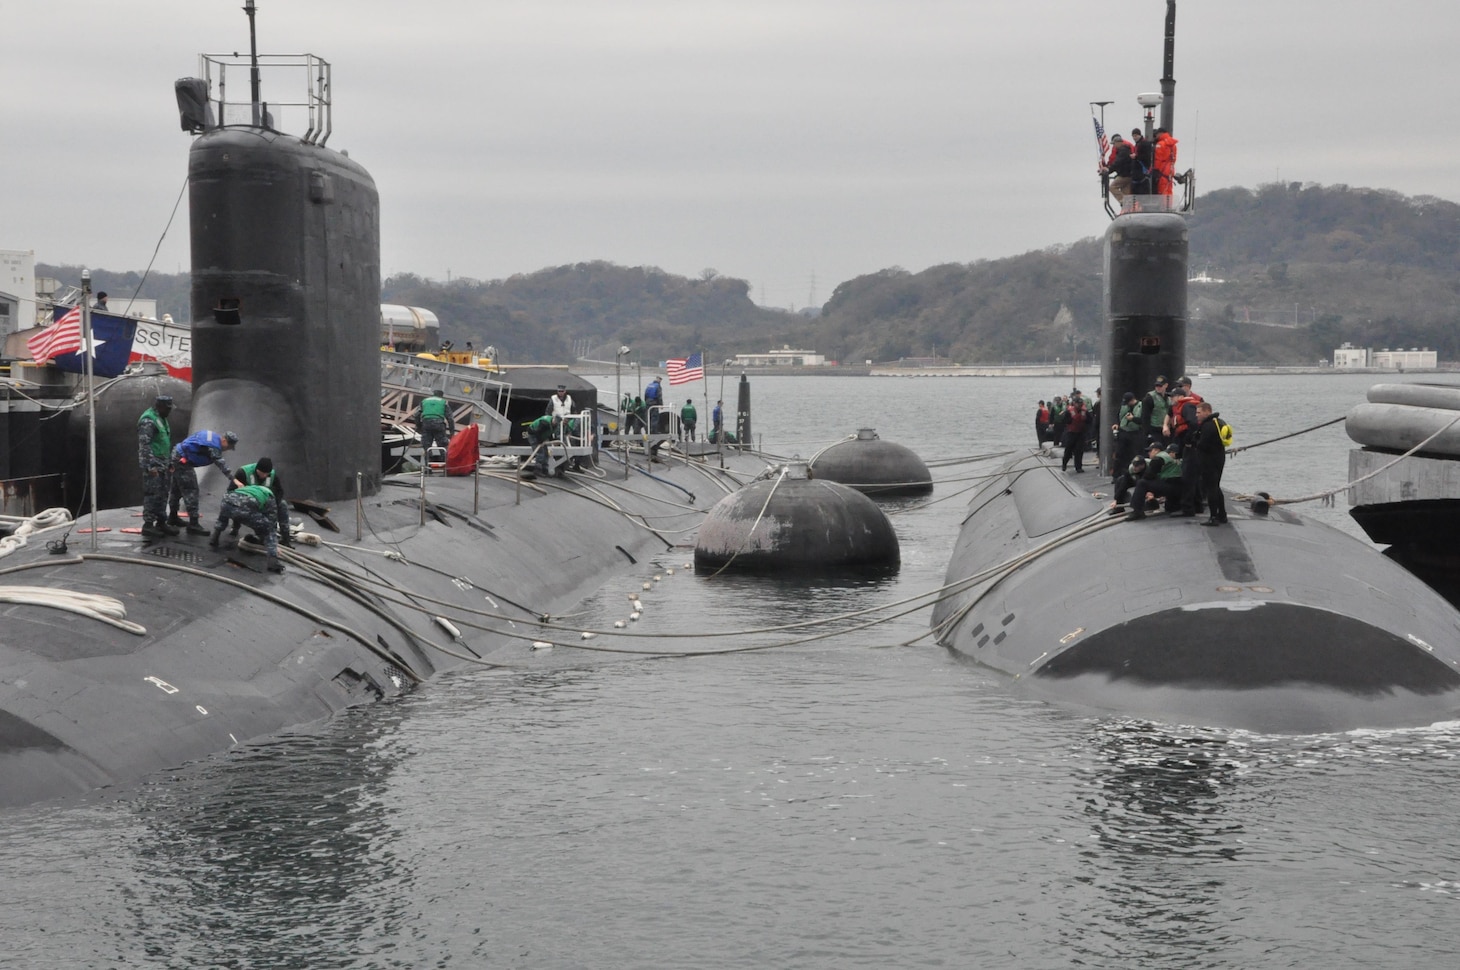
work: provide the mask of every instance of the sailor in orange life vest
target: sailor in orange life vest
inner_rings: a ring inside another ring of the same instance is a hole
[[[1203,511],[1203,498],[1201,492],[1201,456],[1190,447],[1194,437],[1197,424],[1196,407],[1203,399],[1192,390],[1190,377],[1182,376],[1177,381],[1177,396],[1173,399],[1168,417],[1171,441],[1178,446],[1178,455],[1182,461],[1182,494],[1179,508],[1168,510],[1168,515],[1192,517]]]

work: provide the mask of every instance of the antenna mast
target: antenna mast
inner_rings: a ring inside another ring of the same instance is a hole
[[[1167,56],[1165,56],[1165,73],[1161,77],[1161,127],[1175,135],[1175,130],[1172,126],[1177,108],[1177,81],[1173,72],[1177,56],[1177,0],[1167,0]]]
[[[251,89],[252,121],[253,127],[259,127],[261,123],[261,103],[260,76],[256,41],[255,18],[256,10],[254,0],[246,0],[244,8],[249,20],[251,62]],[[1170,29],[1168,25],[1168,39]]]

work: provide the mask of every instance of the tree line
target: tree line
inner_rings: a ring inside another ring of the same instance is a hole
[[[438,315],[443,340],[495,347],[506,362],[562,362],[580,352],[609,361],[622,343],[646,360],[706,351],[709,361],[790,344],[844,363],[936,357],[962,364],[1066,360],[1073,349],[1088,357],[1099,346],[1102,308],[1102,239],[1092,238],[1003,258],[939,265],[915,273],[894,267],[840,283],[818,314],[794,313],[754,305],[748,282],[707,269],[696,277],[677,276],[651,266],[627,267],[604,261],[574,263],[488,281],[464,278],[441,282],[406,273],[383,280],[381,301],[425,307]],[[1460,205],[1430,196],[1408,197],[1393,191],[1289,182],[1213,191],[1199,198],[1190,220],[1190,271],[1210,281],[1190,283],[1188,355],[1194,362],[1313,363],[1344,341],[1375,347],[1428,346],[1450,360],[1460,358]],[[92,272],[94,289],[125,297],[138,288],[179,321],[189,319],[189,274]],[[37,265],[37,275],[79,279],[80,267]]]

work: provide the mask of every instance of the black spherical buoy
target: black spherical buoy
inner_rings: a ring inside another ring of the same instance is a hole
[[[854,490],[834,482],[808,479],[805,464],[792,464],[772,479],[755,482],[724,498],[711,509],[698,532],[695,553],[695,568],[749,572],[830,571],[849,569],[892,569],[900,563],[899,543],[888,517],[869,498]]]
[[[849,439],[828,447],[811,461],[811,471],[815,478],[844,484],[864,494],[884,496],[928,494],[934,489],[928,466],[912,451],[904,446],[879,439],[874,429],[859,429],[855,439]]]

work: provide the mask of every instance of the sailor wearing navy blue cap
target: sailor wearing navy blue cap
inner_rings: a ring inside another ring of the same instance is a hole
[[[208,535],[209,531],[200,525],[198,482],[195,470],[215,463],[227,478],[232,478],[232,472],[222,457],[222,452],[233,449],[239,437],[231,431],[222,434],[209,430],[196,431],[172,448],[170,468],[171,482],[168,501],[169,511],[168,524],[178,528],[183,524],[177,515],[180,503],[185,506],[189,516],[186,531],[192,535]]]

